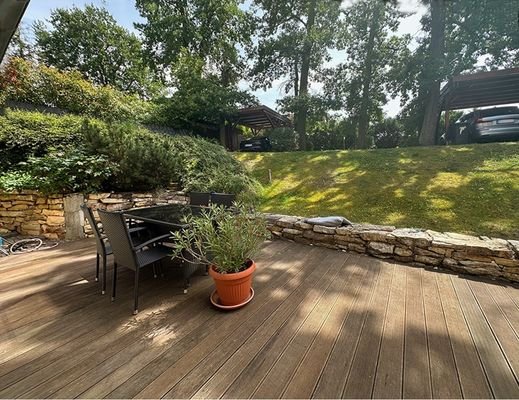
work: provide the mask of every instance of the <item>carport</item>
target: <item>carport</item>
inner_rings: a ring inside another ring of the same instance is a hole
[[[236,128],[237,125],[245,126],[251,129],[256,136],[260,130],[282,127],[292,126],[291,120],[272,109],[264,105],[255,106],[239,109],[234,116],[230,118],[224,128],[220,130],[220,142],[230,150],[235,150],[239,149],[239,132]]]
[[[515,103],[519,103],[519,68],[511,68],[499,70],[454,76],[448,82],[441,90],[439,101],[441,111],[445,111],[445,127],[448,128],[449,124],[449,111],[453,110]]]

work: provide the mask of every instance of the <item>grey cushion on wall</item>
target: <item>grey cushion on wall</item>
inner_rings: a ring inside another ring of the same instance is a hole
[[[309,218],[305,220],[306,223],[314,225],[318,225],[330,227],[337,227],[341,226],[352,225],[350,221],[343,217],[337,216],[332,216],[328,217],[321,217]]]

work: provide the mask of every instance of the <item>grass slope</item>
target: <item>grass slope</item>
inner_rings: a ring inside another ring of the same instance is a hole
[[[356,222],[395,225],[399,227],[415,227],[446,231],[511,238],[519,238],[519,142],[464,146],[312,152],[237,154],[238,159],[242,161],[265,187],[261,207],[263,211],[308,216],[342,215]],[[272,169],[272,183],[268,183],[268,169]]]

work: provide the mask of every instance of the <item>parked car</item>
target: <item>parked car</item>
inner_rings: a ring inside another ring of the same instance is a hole
[[[443,143],[456,144],[491,142],[502,141],[519,140],[519,107],[515,106],[508,106],[504,107],[497,107],[489,109],[477,110],[464,115],[457,121],[449,127],[447,133],[439,140]]]
[[[240,151],[249,151],[253,152],[270,151],[272,150],[272,145],[270,141],[269,137],[256,137],[251,139],[240,141]]]

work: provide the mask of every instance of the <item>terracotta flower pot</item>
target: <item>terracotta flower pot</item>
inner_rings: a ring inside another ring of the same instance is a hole
[[[214,280],[218,296],[222,305],[227,306],[234,306],[245,302],[251,294],[252,279],[253,273],[256,268],[256,264],[251,260],[251,265],[245,270],[235,273],[222,274],[216,271],[212,265],[209,269],[209,273]]]

